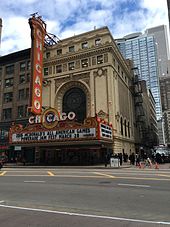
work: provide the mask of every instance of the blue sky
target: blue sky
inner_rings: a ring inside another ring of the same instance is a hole
[[[148,28],[164,24],[168,26],[167,0],[1,0],[0,9],[0,16],[3,21],[0,55],[4,55],[27,48],[31,47],[30,29],[28,21],[30,14],[37,12],[42,16],[42,18],[46,23],[48,32],[56,35],[61,39],[89,31],[94,29],[94,27],[99,28],[103,26],[108,26],[114,38],[119,38],[134,32],[143,32]]]

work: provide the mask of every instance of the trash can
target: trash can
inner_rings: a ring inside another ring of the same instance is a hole
[[[119,168],[120,166],[120,162],[119,158],[110,158],[110,166],[114,168]]]

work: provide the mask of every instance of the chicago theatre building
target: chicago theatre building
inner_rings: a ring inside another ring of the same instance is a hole
[[[10,142],[11,146],[21,147],[21,152],[26,161],[38,164],[48,164],[83,165],[103,163],[105,155],[110,155],[113,153],[125,153],[129,154],[135,152],[134,125],[135,119],[132,87],[133,75],[130,65],[124,59],[120,53],[110,32],[107,27],[103,27],[88,32],[58,41],[58,43],[47,47],[42,50],[43,66],[43,74],[41,79],[41,72],[40,68],[36,68],[36,61],[41,61],[41,46],[39,43],[39,54],[34,53],[32,45],[32,55],[39,57],[36,59],[31,59],[32,63],[32,75],[35,68],[40,75],[32,78],[33,82],[30,87],[31,101],[31,112],[25,126],[14,122],[10,130]],[[34,42],[36,38],[32,37]]]

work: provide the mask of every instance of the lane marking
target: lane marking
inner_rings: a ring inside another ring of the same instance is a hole
[[[47,181],[33,181],[29,180],[31,181],[24,181],[24,183],[45,183]]]
[[[2,171],[4,172],[0,173],[0,176],[4,176],[5,175],[7,171]]]
[[[93,218],[107,219],[114,220],[126,221],[133,222],[147,223],[154,224],[163,224],[170,225],[170,222],[160,221],[153,221],[138,219],[133,219],[120,217],[108,216],[95,215],[91,214],[74,213],[61,211],[47,210],[34,208],[22,207],[13,206],[5,205],[1,205],[0,203],[0,207],[14,209],[24,210],[31,211],[43,212],[50,213],[65,215],[74,216],[86,217]]]
[[[142,185],[130,184],[126,184],[120,183],[117,185],[124,186],[137,187],[141,187],[148,188],[152,186],[146,185]]]
[[[1,202],[0,200],[0,203],[4,203],[3,199]]]
[[[97,172],[94,172],[95,174],[103,176],[110,178],[116,178],[116,177],[111,175]]]
[[[47,172],[49,176],[56,176],[50,171]]]

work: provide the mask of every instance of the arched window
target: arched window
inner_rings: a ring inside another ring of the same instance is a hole
[[[123,135],[123,121],[122,116],[120,121],[121,127],[121,135]]]
[[[72,112],[74,112],[76,115],[76,120],[79,122],[83,122],[86,117],[86,96],[83,90],[79,88],[75,87],[74,87],[70,89],[65,93],[65,94],[63,98],[63,112],[67,113]]]
[[[124,125],[125,133],[125,137],[127,137],[127,131],[126,120],[124,120]]]
[[[128,121],[128,136],[130,139],[130,125]]]

